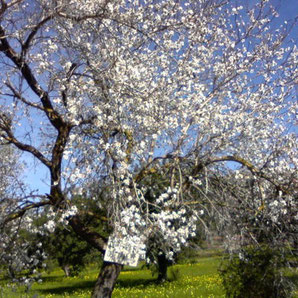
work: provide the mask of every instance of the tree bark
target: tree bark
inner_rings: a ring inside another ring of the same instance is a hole
[[[62,268],[66,277],[69,277],[70,275],[70,266],[68,265],[64,265]]]
[[[93,290],[92,297],[93,298],[110,298],[112,295],[112,293],[118,277],[121,271],[123,266],[119,264],[107,262],[104,262]]]
[[[12,266],[10,265],[9,264],[8,269],[9,277],[12,279],[16,278],[15,277],[15,272]]]
[[[160,282],[165,282],[167,279],[167,274],[168,260],[167,260],[165,255],[163,254],[159,255],[158,255],[157,259],[158,263],[158,276],[157,281]]]

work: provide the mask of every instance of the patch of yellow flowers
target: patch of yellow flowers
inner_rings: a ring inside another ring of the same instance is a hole
[[[210,298],[221,297],[225,297],[225,295],[217,295],[212,293],[220,292],[219,290],[222,284],[222,280],[218,274],[212,274],[214,275],[190,276],[186,276],[176,281],[171,282],[167,282],[163,284],[159,285],[153,284],[145,286],[138,286],[122,288],[116,288],[113,293],[113,297],[146,298],[151,298],[162,297],[166,298],[183,297]]]
[[[211,274],[207,275],[197,275],[195,276],[183,275],[178,280],[161,284],[157,284],[153,283],[148,285],[127,286],[116,286],[113,292],[113,298],[117,297],[138,298],[160,298],[158,297],[167,298],[181,298],[185,297],[188,298],[192,297],[199,298],[214,298],[225,297],[223,293],[222,282],[219,274]],[[72,298],[86,298],[91,296],[91,290],[82,290],[80,289],[69,294],[59,295],[59,297]],[[134,271],[123,271],[120,276],[132,276],[137,273]],[[94,280],[96,275],[87,274],[80,278],[86,280]],[[56,294],[49,294],[44,297],[51,298],[58,297]],[[192,265],[181,265],[181,267],[187,266],[194,266]],[[174,266],[179,268],[179,265]]]

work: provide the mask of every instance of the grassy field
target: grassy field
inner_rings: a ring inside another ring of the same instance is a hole
[[[176,265],[169,268],[169,276],[171,281],[158,286],[155,282],[155,277],[153,277],[150,270],[139,268],[126,268],[122,271],[112,297],[147,297],[172,297],[182,297],[224,297],[223,289],[221,285],[221,281],[217,271],[220,261],[219,257],[201,258],[197,264]],[[99,269],[95,267],[91,267],[76,277],[64,277],[63,272],[58,269],[48,274],[44,274],[42,284],[35,283],[26,295],[23,287],[16,288],[14,285],[4,285],[3,281],[0,289],[0,297],[73,297],[90,297],[91,292]]]
[[[150,270],[141,267],[135,268],[126,267],[121,273],[113,293],[113,297],[142,298],[157,298],[161,297],[178,298],[184,298],[194,297],[198,298],[225,297],[224,292],[218,272],[218,268],[221,262],[221,257],[214,256],[212,257],[201,257],[196,264],[190,264],[176,265],[169,268],[169,277],[171,281],[163,284],[156,284],[155,279]],[[7,280],[0,280],[0,297],[6,298],[23,297],[33,298],[44,297],[90,297],[91,292],[99,270],[96,266],[90,266],[77,277],[64,277],[63,271],[59,269],[54,270],[49,274],[43,273],[43,283],[34,283],[30,291],[26,294],[24,287],[17,287],[13,284],[7,284]],[[297,280],[298,274],[291,276]],[[298,298],[297,290],[293,298]]]

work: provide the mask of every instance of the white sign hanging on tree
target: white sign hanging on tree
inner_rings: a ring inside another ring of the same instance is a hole
[[[134,236],[133,237],[129,236],[120,238],[112,234],[109,238],[104,258],[104,261],[110,262],[136,267],[140,259],[145,259],[145,246],[142,241],[138,237]]]

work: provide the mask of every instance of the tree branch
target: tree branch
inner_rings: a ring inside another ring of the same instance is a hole
[[[0,13],[0,17],[3,15],[7,8],[8,7],[4,0],[1,0],[1,6]]]
[[[25,42],[22,46],[22,51],[21,56],[25,56],[29,48],[30,44],[34,37],[37,33],[40,28],[47,22],[52,18],[52,15],[49,16],[45,18],[36,25],[31,32],[27,38]]]
[[[16,212],[9,214],[2,224],[4,226],[9,222],[17,219],[18,218],[22,217],[26,212],[32,209],[37,208],[51,204],[50,201],[44,201],[37,203],[33,203],[28,205],[24,207],[20,210]]]
[[[69,221],[70,226],[72,227],[76,234],[86,241],[95,248],[99,250],[100,252],[104,253],[106,248],[107,243],[107,239],[99,234],[87,228],[81,221],[79,217],[79,215],[74,215]]]
[[[44,112],[45,112],[52,125],[58,130],[62,126],[65,124],[62,118],[59,114],[53,107],[48,94],[38,83],[29,66],[25,61],[24,57],[18,55],[11,47],[5,36],[5,32],[0,25],[0,50],[13,62],[20,71],[25,79],[27,83],[34,93],[39,97],[44,108]]]
[[[11,130],[11,129],[7,123],[1,124],[0,122],[0,129],[1,129],[6,133],[1,133],[0,136],[4,139],[9,143],[14,145],[21,150],[28,152],[32,154],[46,166],[50,169],[52,165],[52,163],[38,150],[33,146],[26,144],[23,143],[16,139]],[[1,119],[1,114],[0,117]]]
[[[6,82],[5,84],[12,92],[14,97],[18,98],[20,100],[27,105],[40,110],[44,111],[43,107],[42,107],[39,105],[35,103],[33,103],[25,99],[15,88],[10,82]]]
[[[263,178],[275,186],[278,191],[280,190],[286,194],[290,193],[289,192],[286,188],[281,185],[277,183],[270,177],[256,167],[250,162],[236,155],[232,155],[234,156],[225,156],[217,158],[210,160],[205,163],[204,162],[204,166],[207,166],[213,163],[227,161],[233,161],[239,163],[248,169],[252,174],[257,176],[261,178]]]

